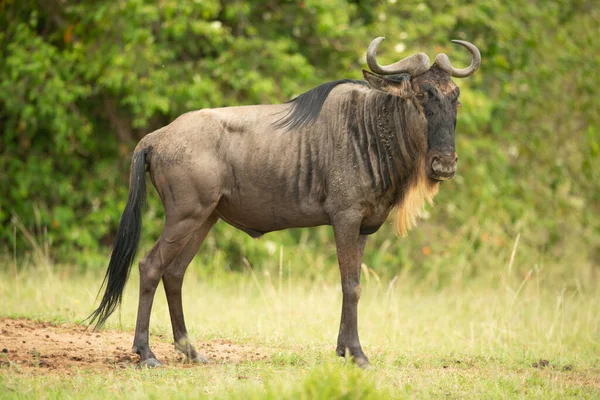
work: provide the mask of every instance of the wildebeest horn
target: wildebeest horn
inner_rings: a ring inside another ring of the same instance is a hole
[[[367,63],[372,72],[383,75],[390,75],[403,73],[407,73],[413,76],[419,75],[425,72],[429,69],[430,61],[428,56],[423,53],[417,53],[395,63],[384,66],[379,65],[376,60],[376,55],[378,47],[385,38],[383,37],[378,37],[372,41],[367,50]]]
[[[438,54],[435,59],[434,63],[449,73],[454,77],[461,78],[467,77],[474,73],[479,67],[481,63],[481,56],[479,51],[477,47],[471,43],[466,41],[458,40],[452,40],[453,43],[456,43],[467,48],[472,54],[472,59],[471,63],[468,67],[461,69],[454,68],[451,64],[449,59],[447,55],[443,53]]]

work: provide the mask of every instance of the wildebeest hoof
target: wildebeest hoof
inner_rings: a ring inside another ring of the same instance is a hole
[[[366,357],[356,357],[358,358],[353,358],[353,362],[359,367],[362,369],[366,369],[373,368]]]
[[[154,368],[163,366],[163,363],[162,363],[158,360],[155,358],[149,358],[145,360],[140,362],[140,367]]]
[[[190,362],[197,364],[206,364],[209,362],[208,359],[201,354],[197,354],[196,357],[192,358],[189,359]]]

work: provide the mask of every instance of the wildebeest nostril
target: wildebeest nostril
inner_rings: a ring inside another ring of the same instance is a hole
[[[458,160],[458,156],[456,152],[445,152],[447,153],[442,153],[437,156],[436,157],[448,163],[455,162]]]
[[[432,162],[431,167],[433,171],[439,174],[451,174],[455,173],[457,169],[457,165],[456,158],[448,160],[449,159],[443,159],[439,157],[434,157]]]

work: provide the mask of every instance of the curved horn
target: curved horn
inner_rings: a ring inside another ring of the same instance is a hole
[[[452,40],[453,43],[456,43],[467,48],[471,52],[472,56],[471,64],[467,67],[462,69],[458,69],[452,66],[449,59],[447,55],[443,53],[438,54],[435,59],[434,63],[449,73],[454,77],[461,78],[467,77],[473,74],[479,67],[481,63],[481,56],[479,51],[477,47],[471,43],[466,41],[458,40]]]
[[[367,63],[372,72],[383,75],[390,75],[403,73],[407,73],[413,76],[419,75],[427,71],[429,68],[430,61],[428,56],[423,53],[417,53],[395,63],[384,66],[379,65],[376,60],[376,55],[378,47],[385,38],[383,37],[378,37],[372,41],[367,50]]]

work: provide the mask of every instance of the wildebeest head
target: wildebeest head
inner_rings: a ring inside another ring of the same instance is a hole
[[[363,75],[371,87],[415,102],[427,121],[427,133],[428,151],[426,163],[426,172],[429,177],[438,181],[450,179],[456,174],[458,156],[455,150],[455,133],[457,110],[462,105],[458,100],[460,91],[457,85],[452,81],[451,77],[466,77],[474,73],[479,67],[481,60],[479,51],[472,43],[456,40],[452,41],[467,48],[472,53],[472,61],[469,67],[462,69],[453,68],[446,54],[441,53],[437,55],[434,62],[430,68],[429,57],[423,53],[418,53],[390,65],[384,66],[379,65],[376,60],[376,50],[384,38],[380,37],[372,42],[367,52],[367,62],[371,70],[378,75],[363,70]]]

